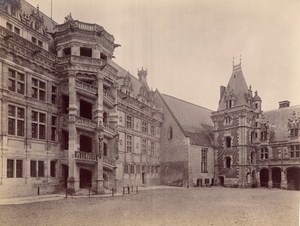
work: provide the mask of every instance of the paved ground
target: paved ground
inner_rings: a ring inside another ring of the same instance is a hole
[[[210,188],[171,189],[143,190],[137,195],[128,195],[119,197],[93,198],[86,198],[68,199],[16,205],[4,205],[0,206],[0,225],[132,225],[206,225],[280,225],[299,226],[299,202],[300,194],[296,191],[290,191],[275,189],[239,189],[214,187]]]

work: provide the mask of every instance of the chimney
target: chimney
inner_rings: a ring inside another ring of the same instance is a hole
[[[219,102],[220,102],[224,93],[225,93],[226,87],[222,86],[220,86],[220,98]]]
[[[288,107],[290,106],[290,102],[286,100],[284,101],[280,101],[279,104],[279,108],[283,108]]]

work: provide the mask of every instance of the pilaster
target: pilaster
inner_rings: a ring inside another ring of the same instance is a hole
[[[95,114],[95,119],[97,123],[97,127],[98,127],[102,126],[103,122],[103,79],[101,74],[98,74],[97,81],[97,100]]]

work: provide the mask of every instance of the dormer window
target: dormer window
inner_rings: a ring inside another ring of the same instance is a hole
[[[261,148],[261,154],[260,152],[261,156],[261,160],[269,159],[268,158],[268,148],[264,147],[265,148]]]
[[[232,120],[231,122],[231,118],[232,117],[228,116],[226,117],[225,118],[225,123],[226,125],[231,124]]]
[[[262,131],[261,134],[261,140],[267,140],[267,132],[266,131]]]
[[[234,105],[234,100],[227,100],[226,103],[226,108],[229,109],[233,107]]]
[[[290,136],[293,137],[298,137],[298,133],[299,129],[297,128],[293,128],[295,129],[290,129]]]

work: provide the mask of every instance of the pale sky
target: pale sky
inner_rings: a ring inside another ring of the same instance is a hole
[[[136,76],[138,68],[145,67],[148,71],[148,83],[153,90],[158,89],[159,91],[213,110],[217,109],[219,98],[219,85],[227,86],[232,70],[232,58],[235,57],[235,62],[239,63],[240,54],[242,57],[242,68],[247,84],[252,86],[253,91],[257,90],[262,99],[262,110],[269,110],[278,108],[278,101],[289,100],[293,106],[300,104],[300,0],[251,0],[247,1],[239,0],[234,1],[218,0],[108,0],[52,0],[53,19],[57,22],[62,23],[65,16],[71,12],[73,19],[99,24],[115,37],[115,42],[122,45],[114,51],[115,61],[121,66]],[[27,0],[34,6],[39,5],[41,11],[50,16],[51,8],[51,0]]]

